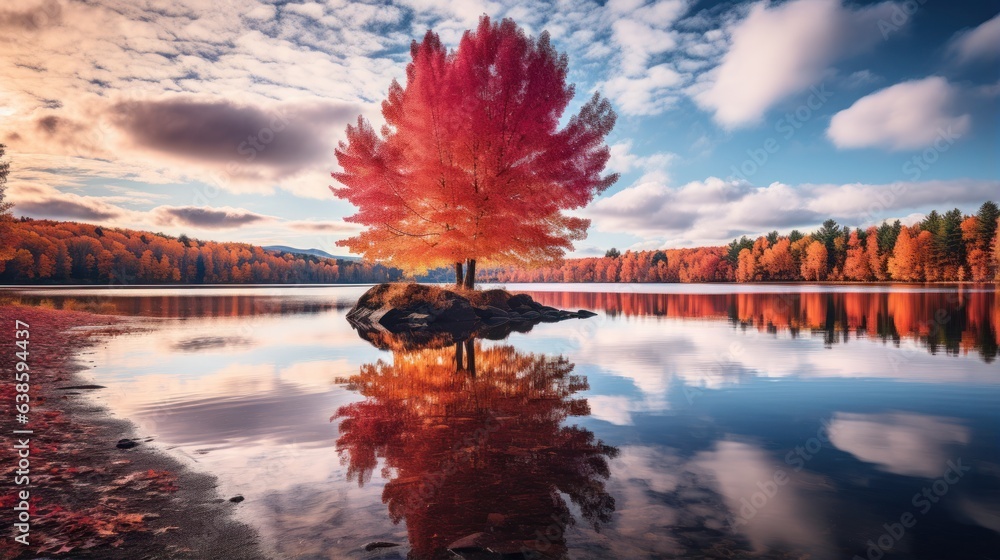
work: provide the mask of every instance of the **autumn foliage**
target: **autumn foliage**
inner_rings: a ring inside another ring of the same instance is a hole
[[[941,214],[933,211],[921,222],[906,227],[898,223],[885,223],[862,230],[838,226],[835,221],[829,220],[818,230],[806,236],[796,232],[784,237],[775,232],[753,240],[743,237],[724,247],[619,252],[613,249],[603,257],[570,259],[558,265],[530,270],[515,266],[497,267],[484,271],[484,279],[501,282],[686,282],[849,281],[862,282],[885,281],[917,282],[958,281],[994,282],[1000,270],[1000,236],[998,232],[999,207],[988,201],[973,216],[965,216],[957,209]]]
[[[384,266],[273,252],[248,244],[199,241],[182,236],[178,238],[135,230],[104,228],[90,224],[23,219],[11,223],[8,234],[10,245],[9,260],[0,259],[0,283],[53,283],[160,284],[176,283],[195,284],[383,282],[400,279],[400,272]]]
[[[808,236],[794,231],[786,237],[774,232],[753,240],[743,237],[726,246],[644,251],[608,251],[606,256],[563,260],[560,264],[533,268],[515,265],[495,266],[482,271],[483,280],[502,282],[733,282],[793,281],[910,282],[996,281],[1000,265],[999,207],[987,201],[975,215],[965,216],[958,209],[941,214],[932,211],[924,220],[909,226],[889,222],[862,230],[838,226],[832,219]],[[360,263],[274,253],[249,244],[209,242],[138,231],[106,228],[89,224],[23,219],[0,222],[7,225],[7,260],[0,258],[0,282],[9,283],[202,283],[371,283],[403,279],[403,271],[380,264]],[[416,278],[425,281],[448,281],[451,268],[435,270]]]
[[[469,264],[470,287],[477,259],[489,264],[531,267],[561,258],[575,240],[584,239],[590,221],[565,215],[562,211],[582,207],[617,180],[617,175],[601,175],[610,154],[603,142],[617,120],[609,102],[596,94],[560,129],[560,119],[574,95],[574,87],[567,84],[568,58],[554,49],[546,32],[532,39],[509,18],[497,23],[484,16],[476,30],[466,32],[456,50],[449,52],[435,33],[429,30],[421,42],[413,41],[405,86],[394,81],[381,108],[386,124],[378,134],[362,116],[348,131],[335,154],[343,171],[332,175],[343,187],[330,187],[337,196],[351,202],[359,211],[346,220],[366,226],[366,231],[340,244],[372,260],[415,272],[455,264],[460,278],[462,262]]]

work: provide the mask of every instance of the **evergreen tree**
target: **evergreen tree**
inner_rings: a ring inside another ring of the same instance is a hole
[[[998,219],[1000,219],[1000,207],[995,203],[991,201],[986,201],[980,208],[976,215],[978,221],[979,237],[983,249],[987,251],[991,248],[990,246],[996,236]]]
[[[734,269],[738,266],[739,256],[740,252],[744,249],[752,249],[755,242],[744,235],[741,238],[730,243],[727,247],[726,259]]]

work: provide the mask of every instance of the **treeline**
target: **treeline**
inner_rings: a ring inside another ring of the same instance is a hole
[[[0,261],[0,283],[38,283],[151,284],[364,283],[394,281],[403,278],[400,271],[382,265],[321,258],[309,255],[271,252],[249,244],[202,241],[184,236],[176,237],[133,230],[105,228],[89,224],[20,218],[7,223],[4,241],[9,244]]]
[[[639,282],[890,281],[917,282],[954,281],[995,282],[1000,274],[1000,207],[986,201],[975,215],[964,215],[957,209],[942,213],[933,211],[920,223],[905,227],[898,221],[864,229],[843,227],[831,219],[809,235],[794,231],[784,237],[775,231],[755,239],[742,237],[725,246],[649,251],[608,251],[604,257],[569,259],[558,265],[533,269],[509,267],[488,268],[480,274],[484,282]],[[80,223],[21,218],[4,220],[4,247],[0,247],[0,283],[14,284],[77,283],[134,284],[378,283],[405,279],[402,271],[382,265],[268,251],[249,244],[216,242]],[[439,269],[418,277],[418,281],[453,282],[453,270]]]
[[[795,230],[785,237],[775,231],[754,240],[745,236],[723,247],[619,252],[613,248],[603,257],[568,259],[560,265],[531,270],[509,267],[486,269],[483,274],[484,281],[505,282],[696,282],[821,281],[892,281],[915,282],[958,281],[997,282],[1000,269],[1000,239],[997,234],[1000,209],[994,202],[985,202],[975,215],[965,215],[957,209],[942,213],[934,211],[918,224],[906,227],[897,221],[863,229],[839,226],[834,220],[828,220],[816,231],[807,235]]]

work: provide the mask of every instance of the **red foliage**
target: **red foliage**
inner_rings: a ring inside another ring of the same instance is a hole
[[[88,344],[92,337],[113,334],[121,331],[108,317],[73,311],[56,311],[34,307],[0,305],[0,323],[13,326],[15,319],[29,324],[28,362],[30,366],[29,421],[27,425],[15,424],[13,407],[15,387],[13,383],[0,384],[0,429],[6,434],[19,427],[33,430],[30,443],[30,486],[29,513],[31,517],[30,545],[28,550],[18,545],[0,549],[0,559],[15,558],[28,551],[32,555],[54,555],[106,546],[118,547],[123,543],[121,536],[125,533],[147,531],[146,514],[134,511],[143,505],[129,502],[120,495],[167,493],[176,491],[176,475],[165,471],[133,471],[127,460],[111,465],[98,463],[92,466],[85,464],[88,447],[93,445],[94,427],[76,422],[73,417],[49,406],[49,401],[62,402],[55,388],[61,384],[75,348]],[[0,495],[0,508],[12,507],[16,498],[15,489],[26,489],[20,486],[7,488]],[[14,372],[14,351],[0,353],[0,370]],[[0,474],[7,480],[13,480],[13,472],[17,467],[12,462],[0,467]],[[89,484],[101,484],[99,492],[79,490]],[[88,331],[66,331],[79,326],[99,327]],[[87,499],[85,495],[100,498]]]
[[[359,212],[346,220],[364,225],[365,232],[339,243],[367,257],[409,270],[423,270],[477,258],[494,264],[538,265],[561,257],[573,241],[584,238],[590,221],[565,215],[562,210],[582,207],[617,180],[617,175],[601,176],[610,154],[603,141],[617,119],[608,101],[595,94],[563,129],[558,124],[575,91],[566,83],[568,59],[554,50],[546,33],[531,39],[509,18],[495,24],[484,15],[477,30],[466,32],[457,50],[449,53],[435,33],[429,31],[421,42],[413,42],[405,87],[394,81],[381,108],[387,123],[379,135],[363,117],[347,129],[347,140],[335,151],[342,171],[332,175],[343,187],[331,188],[336,195],[354,204]]]

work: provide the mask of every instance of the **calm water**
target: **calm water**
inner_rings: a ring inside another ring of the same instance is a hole
[[[82,356],[94,383],[108,386],[95,397],[195,468],[217,474],[223,496],[243,494],[238,515],[259,529],[266,546],[282,558],[447,558],[447,548],[476,547],[543,558],[858,558],[1000,559],[1000,371],[996,361],[1000,330],[1000,310],[994,288],[679,285],[629,286],[512,286],[551,306],[595,310],[599,317],[537,326],[528,332],[456,347],[380,350],[361,339],[344,318],[363,287],[184,290],[25,290],[0,292],[28,303],[152,317],[151,331],[116,338]],[[397,543],[402,547],[364,551],[373,540]]]

